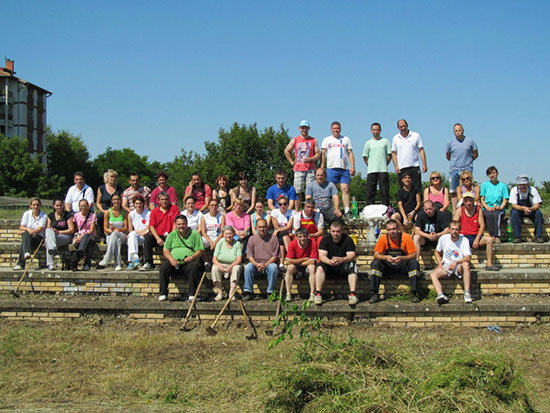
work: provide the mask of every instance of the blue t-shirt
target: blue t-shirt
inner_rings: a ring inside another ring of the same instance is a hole
[[[499,181],[496,185],[492,184],[490,180],[482,183],[481,187],[480,196],[485,197],[485,202],[489,207],[493,207],[502,203],[503,199],[509,199],[509,194],[507,186],[503,183]]]
[[[465,135],[464,140],[460,141],[455,137],[453,138],[447,143],[446,152],[451,154],[450,165],[450,171],[462,171],[464,170],[473,171],[473,152],[478,150],[477,146],[473,139]]]
[[[334,183],[327,181],[322,185],[320,185],[315,181],[305,187],[305,194],[311,196],[315,202],[315,207],[321,209],[327,209],[332,208],[332,197],[336,194],[338,194],[338,191]]]
[[[294,188],[287,183],[283,188],[279,188],[277,184],[275,184],[268,188],[267,192],[266,199],[270,199],[273,200],[274,204],[278,204],[277,203],[280,197],[285,196],[289,199],[289,201],[293,200],[297,200],[296,192]]]

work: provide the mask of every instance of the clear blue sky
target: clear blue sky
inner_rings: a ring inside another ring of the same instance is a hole
[[[428,157],[428,169],[449,170],[443,153],[455,122],[463,123],[466,133],[477,141],[481,154],[474,167],[476,179],[483,180],[486,166],[496,164],[505,183],[526,172],[538,182],[550,179],[546,166],[550,153],[545,126],[550,119],[550,24],[550,1],[298,1],[93,1],[22,1],[2,1],[1,54],[14,60],[17,75],[53,92],[48,101],[48,125],[80,134],[94,157],[108,146],[116,148],[130,147],[153,160],[170,161],[183,149],[204,152],[204,140],[216,140],[219,128],[228,128],[234,122],[277,127],[282,124],[295,136],[300,119],[310,120],[312,135],[320,139],[330,134],[330,121],[341,120],[344,133],[352,139],[360,173],[367,170],[360,158],[373,121],[382,123],[382,135],[392,140],[398,119],[407,118],[411,130],[421,133]]]

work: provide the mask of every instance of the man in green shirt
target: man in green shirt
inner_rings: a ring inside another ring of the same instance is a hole
[[[163,301],[167,300],[170,276],[176,275],[188,275],[189,281],[189,296],[188,301],[191,302],[194,298],[197,286],[201,277],[199,259],[204,251],[204,246],[200,234],[196,231],[188,228],[187,218],[183,215],[178,215],[175,219],[175,229],[168,235],[164,243],[163,252],[165,259],[160,268],[160,283],[159,300]]]
[[[370,205],[374,203],[377,185],[380,185],[381,200],[382,204],[389,206],[389,176],[387,166],[392,158],[391,145],[389,140],[380,136],[381,130],[381,125],[376,122],[371,125],[371,132],[374,137],[365,143],[363,151],[363,159],[368,168],[367,173],[367,184],[366,205]]]

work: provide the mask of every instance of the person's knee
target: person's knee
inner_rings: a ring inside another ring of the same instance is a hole
[[[342,184],[340,184],[342,192],[347,193],[349,193],[349,184],[340,183]]]
[[[296,265],[292,264],[289,264],[287,267],[287,274],[290,275],[294,275],[296,272]]]

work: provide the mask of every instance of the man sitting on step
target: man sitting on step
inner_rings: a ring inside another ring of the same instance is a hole
[[[411,301],[415,303],[421,301],[417,295],[417,290],[420,266],[416,258],[416,249],[413,241],[410,235],[399,230],[398,222],[391,218],[386,224],[387,233],[380,236],[374,250],[374,258],[371,264],[370,288],[372,293],[369,303],[376,303],[380,300],[379,293],[380,282],[383,274],[394,273],[406,273],[410,279],[411,291]]]
[[[178,215],[175,220],[175,229],[167,236],[163,246],[163,254],[166,259],[160,266],[160,283],[159,300],[163,301],[167,300],[170,277],[177,274],[188,275],[189,289],[189,295],[188,302],[192,302],[196,293],[196,289],[200,280],[201,274],[201,270],[199,260],[204,251],[204,246],[201,236],[198,231],[193,230],[188,227],[187,217],[183,215]]]
[[[301,227],[296,232],[296,238],[290,242],[286,258],[286,262],[287,268],[285,276],[286,290],[287,290],[286,301],[291,301],[292,297],[291,290],[295,274],[298,279],[304,275],[308,275],[310,287],[310,301],[314,301],[315,295],[315,274],[318,255],[318,250],[317,243],[310,238],[308,231],[305,227]]]
[[[542,200],[536,188],[529,185],[529,177],[524,174],[517,176],[517,186],[511,189],[509,201],[512,206],[510,217],[513,228],[514,243],[521,243],[521,228],[524,218],[530,219],[534,224],[534,242],[543,244],[544,240],[542,237],[543,217],[540,208]]]
[[[437,244],[440,237],[449,232],[449,223],[450,213],[448,218],[437,210],[434,205],[434,202],[430,200],[425,200],[423,211],[418,214],[414,229],[415,233],[413,239],[417,250],[416,259],[419,259],[422,246],[435,247]]]
[[[470,291],[471,283],[470,265],[471,253],[469,242],[464,236],[460,234],[460,222],[452,220],[449,226],[450,233],[444,235],[439,238],[435,252],[435,257],[438,264],[437,268],[431,274],[432,283],[437,293],[437,303],[441,305],[449,301],[448,297],[443,294],[440,278],[455,276],[464,279],[464,301],[471,304],[472,300]]]

